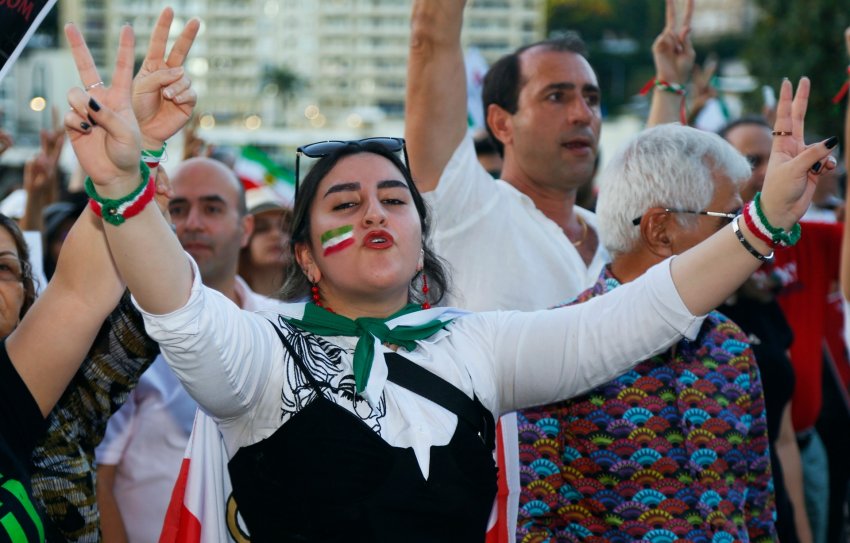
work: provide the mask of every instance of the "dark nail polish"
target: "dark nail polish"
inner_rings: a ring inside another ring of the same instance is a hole
[[[827,140],[825,141],[825,145],[828,149],[832,149],[833,148],[838,144],[839,140],[837,136],[832,136]]]
[[[88,120],[92,127],[93,126],[97,126],[97,124],[92,117],[88,114],[87,115]]]
[[[820,170],[822,166],[822,165],[818,160],[811,168],[811,169],[814,173],[818,173]]]
[[[92,126],[88,123],[86,122],[82,122],[81,121],[80,126],[84,131],[88,131],[91,127]]]
[[[96,112],[100,111],[101,107],[93,98],[90,98],[88,105],[92,110]]]

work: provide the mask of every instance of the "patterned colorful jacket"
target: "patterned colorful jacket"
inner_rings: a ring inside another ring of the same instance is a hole
[[[775,513],[762,385],[754,357],[740,328],[718,312],[710,313],[695,341],[682,340],[668,351],[642,363],[624,375],[578,398],[518,412],[521,493],[517,540],[524,543],[550,541],[579,542],[729,543],[739,541],[773,541]],[[596,284],[571,303],[580,303],[619,286],[606,267]]]

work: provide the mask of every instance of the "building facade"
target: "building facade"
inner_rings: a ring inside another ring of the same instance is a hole
[[[308,129],[335,128],[356,129],[403,117],[411,0],[178,0],[170,3],[176,14],[172,39],[189,17],[198,16],[202,21],[202,29],[186,64],[200,97],[199,108],[203,128],[237,126],[256,129],[283,126]],[[520,45],[543,38],[545,30],[545,0],[470,0],[464,27],[464,43],[478,48],[489,62]],[[138,57],[142,56],[162,3],[146,0],[62,0],[63,19],[80,23],[99,66],[112,66],[120,24],[130,21],[136,33]]]

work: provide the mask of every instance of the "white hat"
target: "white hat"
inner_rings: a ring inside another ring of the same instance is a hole
[[[255,215],[264,212],[274,210],[291,210],[291,204],[273,189],[267,186],[261,186],[246,190],[245,194],[246,198],[246,204],[248,213]]]
[[[0,213],[12,219],[21,219],[24,213],[27,199],[27,192],[23,189],[17,189],[9,194],[7,197],[0,202]]]

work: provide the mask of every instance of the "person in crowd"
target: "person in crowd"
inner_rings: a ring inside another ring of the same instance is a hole
[[[63,302],[58,308],[49,301],[40,302],[54,310],[44,310],[40,318],[50,322],[50,330],[42,331],[38,341],[44,343],[44,337],[56,338],[56,351],[45,345],[30,345],[32,358],[44,371],[46,362],[58,364],[61,359],[73,362],[78,368],[71,385],[47,418],[47,433],[37,444],[31,456],[32,484],[37,507],[44,512],[45,530],[50,541],[96,542],[101,540],[95,495],[94,452],[104,433],[109,416],[121,406],[143,372],[159,353],[158,345],[146,336],[138,312],[130,302],[129,295],[121,297],[123,285],[114,273],[108,253],[106,267],[97,250],[107,251],[100,222],[92,220],[92,211],[84,211],[67,237],[57,268],[57,275],[63,259],[90,258],[93,268],[71,278],[94,280],[97,284],[79,300],[77,296],[51,295]],[[133,108],[138,115],[146,149],[161,149],[165,141],[182,128],[198,99],[181,67],[199,28],[199,20],[193,19],[187,23],[166,57],[166,46],[174,12],[166,7],[158,19],[142,66],[133,83]],[[66,332],[82,342],[86,337],[80,330],[91,316],[96,324],[94,345],[82,350],[65,345],[70,339],[62,336]],[[157,174],[156,201],[164,212],[170,191],[164,176]],[[101,289],[114,282],[120,285],[104,313],[100,309]],[[89,91],[95,96],[105,92],[93,64],[78,67],[98,83]],[[54,277],[51,282],[60,293],[68,282]],[[80,45],[79,33],[68,35],[72,47]],[[97,301],[84,299],[87,295],[99,297]],[[58,352],[59,360],[50,361]],[[92,234],[89,223],[96,227]],[[69,327],[64,321],[73,321]]]
[[[117,275],[100,281],[98,269],[107,269],[112,265],[110,254],[102,242],[86,248],[86,240],[102,234],[102,228],[92,213],[68,239],[74,250],[60,260],[57,276],[33,304],[34,289],[20,232],[8,218],[0,218],[0,295],[3,301],[3,340],[0,344],[0,367],[3,374],[0,400],[0,473],[2,473],[4,518],[0,532],[9,541],[44,541],[48,533],[31,486],[31,453],[48,428],[46,419],[73,377],[103,322],[115,305],[123,288]],[[87,300],[87,296],[95,296],[98,300]]]
[[[455,288],[446,303],[470,310],[540,310],[572,298],[594,283],[609,257],[600,243],[595,215],[576,205],[579,188],[589,186],[596,171],[601,123],[601,96],[595,72],[588,61],[584,43],[574,34],[525,46],[495,62],[485,76],[482,94],[487,129],[504,160],[500,180],[494,184],[489,174],[477,163],[465,121],[467,108],[461,32],[465,2],[454,0],[420,0],[413,2],[404,134],[410,143],[411,171],[419,189],[425,194],[432,209],[435,250],[449,263]],[[658,85],[654,87],[649,125],[680,120],[681,97],[671,91],[688,80],[695,58],[689,30],[695,2],[688,0],[678,23],[674,0],[666,1],[666,23],[652,47]],[[511,413],[500,419],[500,475],[499,522],[495,532],[502,541],[513,539],[520,490],[516,417]]]
[[[285,273],[291,262],[289,248],[290,231],[292,218],[292,209],[290,204],[270,187],[257,187],[246,191],[247,212],[254,217],[254,228],[247,245],[242,249],[239,260],[239,274],[255,292],[271,297],[277,296],[282,286]]]
[[[629,540],[736,541],[774,541],[774,511],[763,394],[758,369],[745,335],[723,314],[710,312],[694,340],[685,339],[619,377],[569,401],[518,412],[521,483],[524,489],[520,499],[517,541]],[[665,124],[641,132],[620,150],[601,174],[597,212],[603,244],[613,257],[594,286],[579,295],[574,303],[586,302],[641,277],[654,265],[693,247],[736,220],[743,204],[737,187],[750,176],[748,161],[718,136],[675,124]]]
[[[192,427],[197,405],[188,395],[164,360],[158,356],[152,366],[145,372],[121,409],[110,418],[104,439],[96,450],[97,470],[97,498],[101,516],[102,533],[106,541],[158,542],[169,499],[175,484]],[[192,158],[179,165],[174,174],[172,185],[173,196],[168,205],[169,213],[182,246],[198,264],[203,283],[225,295],[242,309],[252,311],[274,308],[278,304],[252,291],[236,271],[240,250],[246,247],[256,221],[246,211],[246,193],[233,171],[218,161],[207,158]]]
[[[823,345],[834,332],[829,332],[835,318],[830,301],[830,292],[839,276],[841,225],[816,222],[805,222],[806,237],[802,242],[788,250],[779,251],[772,266],[760,270],[737,299],[738,303],[747,305],[753,295],[767,303],[772,296],[770,290],[777,293],[776,299],[784,317],[778,316],[768,322],[763,319],[759,326],[778,326],[781,331],[785,318],[793,333],[793,342],[789,346],[794,378],[793,392],[790,403],[792,424],[798,440],[801,460],[803,504],[801,502],[794,450],[790,445],[776,451],[786,452],[779,460],[787,463],[788,498],[793,506],[797,534],[804,541],[811,537],[815,543],[830,541],[827,535],[829,519],[829,463],[827,451],[815,426],[822,410],[824,377],[833,378],[823,371]],[[731,123],[719,133],[753,164],[753,175],[742,188],[741,195],[745,201],[753,200],[762,187],[774,138],[766,120],[755,117],[744,117]],[[768,379],[767,395],[783,395],[782,388],[789,386],[788,372],[782,370],[781,362],[769,365],[766,373],[779,376]],[[788,530],[786,513],[780,523],[780,528]],[[783,506],[784,497],[780,486],[780,511]],[[788,342],[788,335],[780,333],[781,341]],[[742,319],[741,325],[749,332],[746,320]],[[832,350],[841,359],[844,351]],[[777,310],[771,302],[765,309]],[[770,387],[776,381],[782,383],[777,387]],[[770,335],[777,335],[776,328]],[[772,422],[779,422],[774,415]]]
[[[5,338],[17,327],[20,321],[32,305],[36,297],[36,289],[31,269],[28,247],[21,231],[15,222],[4,215],[0,215],[0,280],[2,306],[0,306],[0,338]]]
[[[404,163],[393,152],[404,150],[401,140],[316,144],[301,148],[307,156],[321,157],[300,186],[295,205],[292,247],[297,266],[289,273],[283,291],[309,297],[311,302],[283,305],[277,314],[243,312],[227,298],[201,284],[198,269],[173,236],[161,214],[148,205],[116,217],[107,210],[140,186],[138,125],[129,104],[133,46],[132,29],[123,28],[112,86],[94,97],[79,87],[68,92],[73,112],[66,117],[66,129],[81,165],[93,175],[93,198],[102,207],[107,240],[116,265],[145,316],[147,332],[160,343],[165,358],[191,394],[217,422],[231,460],[229,466],[237,506],[253,539],[463,541],[482,540],[496,489],[493,418],[505,411],[556,401],[594,387],[700,328],[704,315],[738,287],[772,250],[742,219],[694,247],[608,294],[580,305],[547,311],[470,313],[435,306],[448,284],[428,244],[425,206]],[[837,138],[806,146],[801,136],[809,83],[804,77],[794,98],[790,81],[782,83],[776,129],[789,135],[778,139],[758,210],[781,241],[795,241],[797,220],[807,208],[818,171],[836,166],[826,158]],[[87,49],[72,50],[79,65],[92,63]],[[83,85],[92,85],[92,73],[81,73]]]
[[[800,452],[791,420],[791,401],[795,385],[795,373],[788,354],[792,343],[793,333],[776,298],[776,293],[781,289],[781,282],[771,266],[764,266],[718,309],[738,324],[747,335],[758,364],[765,390],[765,403],[777,514],[777,535],[782,542],[792,543],[798,541],[808,543],[813,540],[806,509]],[[739,186],[742,201],[751,201],[762,188],[772,143],[771,129],[764,117],[748,116],[734,120],[719,131],[720,135],[736,148],[749,162],[752,168],[751,176]]]
[[[836,454],[835,463],[830,463],[830,469],[838,472],[836,478],[842,482],[831,487],[830,499],[832,511],[829,534],[832,540],[847,539],[847,503],[850,503],[850,484],[848,478],[846,462],[841,461],[841,454],[845,459],[848,446],[846,427],[836,431],[840,446]],[[843,235],[841,247],[840,280],[842,307],[844,315],[843,326],[843,336],[845,345],[850,346],[850,278],[850,218],[845,210],[843,225]],[[844,136],[845,148],[843,153],[845,174],[850,170],[850,153],[846,147],[850,144],[850,107],[846,107],[844,123]],[[845,366],[836,368],[841,386],[839,399],[844,401],[850,382],[850,367]],[[850,58],[850,26],[844,32],[844,37],[848,58]],[[850,95],[846,99],[846,105],[850,106]]]

